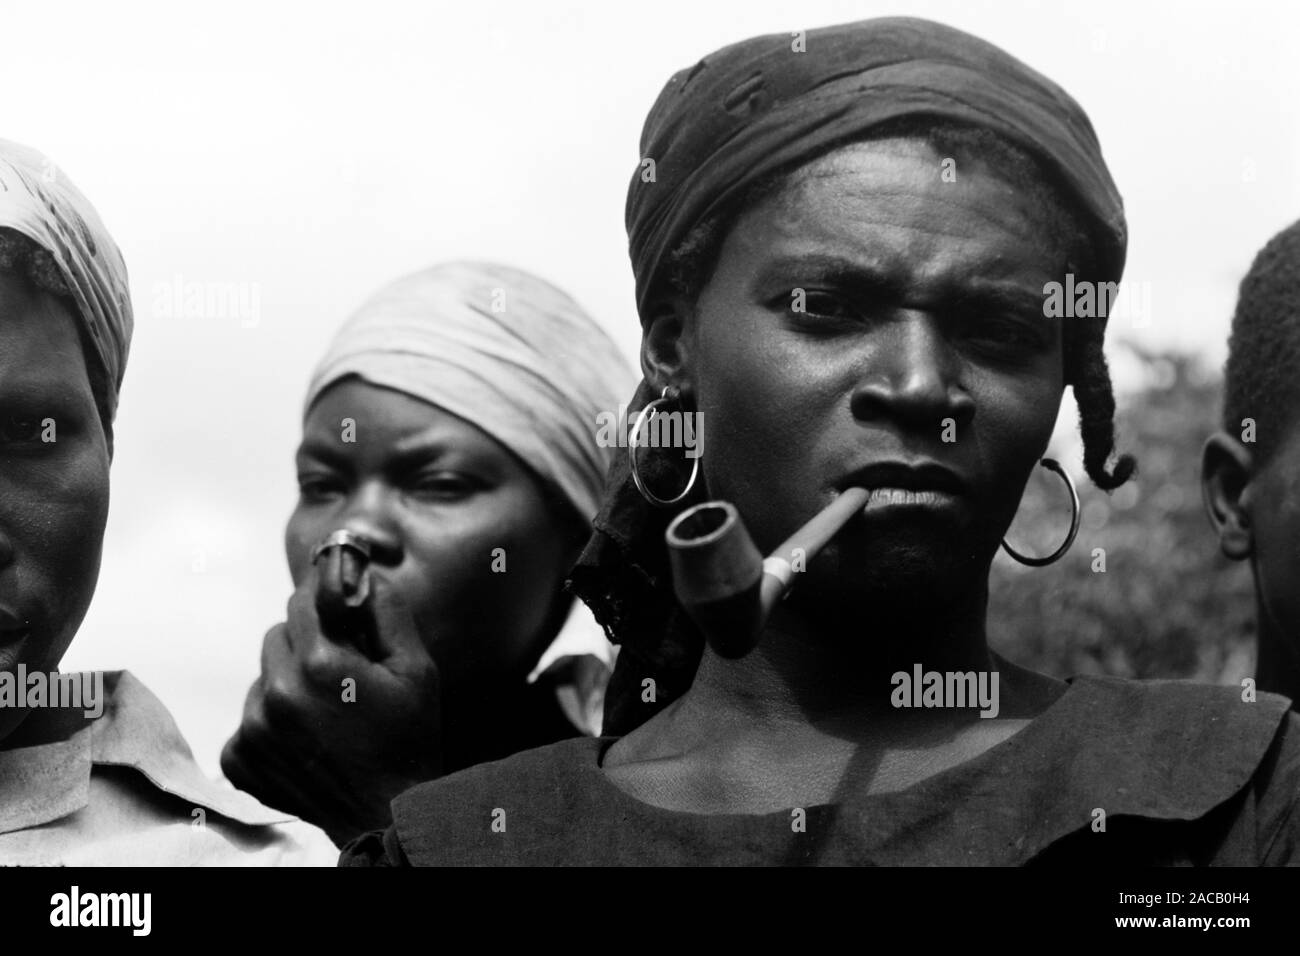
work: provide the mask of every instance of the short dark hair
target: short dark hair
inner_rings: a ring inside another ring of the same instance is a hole
[[[1072,267],[1082,275],[1095,268],[1091,251],[1098,240],[1086,224],[1088,220],[1060,178],[1026,149],[985,128],[923,117],[909,117],[874,129],[870,139],[909,138],[926,142],[942,156],[982,161],[1014,187],[1027,191],[1034,204],[1044,210],[1052,237],[1085,258]],[[1125,483],[1136,471],[1136,461],[1131,454],[1120,455],[1109,472],[1106,465],[1115,453],[1114,430],[1115,401],[1103,348],[1104,326],[1096,322],[1076,322],[1066,329],[1066,377],[1073,383],[1083,441],[1085,471],[1098,487],[1109,492]],[[793,169],[785,168],[757,182],[728,207],[698,223],[668,256],[665,273],[670,288],[690,301],[696,300],[715,270],[722,243],[741,212],[781,189]]]
[[[1240,284],[1238,301],[1231,328],[1225,372],[1224,428],[1232,433],[1242,428],[1243,418],[1254,418],[1257,464],[1266,464],[1277,450],[1300,409],[1300,305],[1300,220],[1271,238],[1255,258],[1250,269]]]
[[[49,293],[67,304],[76,316],[78,308],[60,268],[51,253],[26,235],[10,228],[0,228],[0,270],[24,279],[32,288]],[[107,371],[99,360],[84,323],[77,320],[76,327],[93,397],[105,436],[112,439],[112,416],[109,399],[111,392]]]

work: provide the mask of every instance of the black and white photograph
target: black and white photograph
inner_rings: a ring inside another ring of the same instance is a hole
[[[853,893],[895,893],[899,913],[944,922],[908,872],[980,907],[1033,890],[1004,931],[1011,940],[1050,915],[1053,934],[1235,941],[1284,925],[1291,889],[1266,871],[1300,864],[1300,53],[1300,8],[1286,0],[904,0],[548,0],[22,4],[0,3],[0,877],[23,892],[9,919],[33,933],[197,944],[191,893],[220,894],[226,914],[314,911],[295,932],[329,935],[330,915],[390,907],[411,932],[457,920],[456,903],[421,901],[462,879],[283,873],[279,868],[473,868],[465,887],[546,899],[547,916],[652,900],[616,874],[585,883],[502,870],[854,867]],[[720,891],[684,872],[677,894],[711,910]],[[752,898],[740,921],[755,928],[766,905]]]

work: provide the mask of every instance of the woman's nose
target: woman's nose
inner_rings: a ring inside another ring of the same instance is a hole
[[[402,562],[404,551],[399,525],[393,510],[396,506],[393,493],[378,483],[369,482],[360,485],[349,499],[346,508],[339,517],[338,527],[364,537],[371,544],[371,561],[380,565],[396,566]]]
[[[892,420],[912,431],[934,429],[938,435],[950,418],[959,430],[974,418],[975,401],[961,383],[962,362],[947,339],[937,319],[927,313],[912,312],[880,327],[865,361],[866,369],[851,398],[852,413],[860,421]]]

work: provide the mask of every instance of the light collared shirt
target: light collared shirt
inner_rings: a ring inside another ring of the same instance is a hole
[[[0,750],[0,865],[157,866],[295,865],[334,866],[339,852],[322,830],[262,805],[249,795],[209,779],[202,772],[166,707],[137,679],[127,671],[105,672],[103,713],[96,719],[86,718],[80,710],[33,709],[16,731],[28,745]]]
[[[569,614],[556,637],[544,652],[527,679],[530,684],[545,676],[554,682],[557,701],[569,722],[585,736],[601,736],[605,693],[617,656],[618,648],[609,642],[603,629],[584,602],[574,598]]]

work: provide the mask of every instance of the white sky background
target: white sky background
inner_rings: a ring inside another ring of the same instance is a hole
[[[1132,237],[1126,283],[1148,283],[1150,314],[1111,324],[1144,344],[1184,347],[1220,364],[1237,283],[1263,241],[1300,215],[1300,16],[1294,3],[996,2],[728,2],[398,4],[373,1],[346,7],[239,2],[184,12],[169,4],[4,4],[0,135],[44,150],[90,196],[123,249],[131,274],[138,323],[118,420],[111,514],[97,598],[64,666],[132,669],[167,702],[205,767],[212,771],[257,669],[261,636],[282,614],[290,587],[280,536],[296,494],[292,463],[307,376],[335,328],[371,291],[396,276],[447,258],[490,257],[535,271],[570,291],[606,324],[632,358],[638,337],[622,216],[645,114],[669,74],[735,39],[887,14],[923,15],[969,30],[1002,46],[1063,85],[1089,112],[1126,203]],[[177,281],[234,284],[257,315],[171,319],[158,312],[159,289]]]

